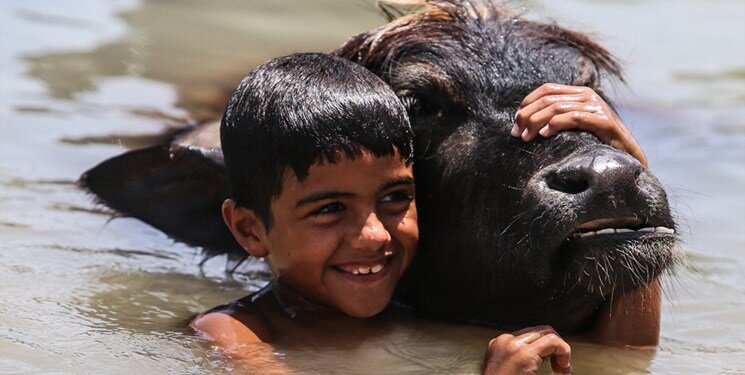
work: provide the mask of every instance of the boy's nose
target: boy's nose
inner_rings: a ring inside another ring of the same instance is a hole
[[[367,218],[359,233],[353,236],[351,243],[351,246],[356,249],[374,252],[380,250],[384,245],[388,244],[391,240],[390,234],[381,221],[377,217],[376,213],[371,213]]]

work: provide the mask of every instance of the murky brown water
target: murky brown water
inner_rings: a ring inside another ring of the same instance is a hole
[[[269,58],[294,51],[329,50],[351,35],[383,23],[365,1],[320,0],[304,1],[91,0],[30,2],[5,0],[0,3],[0,373],[158,373],[251,372],[235,360],[218,354],[183,325],[192,314],[248,293],[266,276],[258,265],[250,265],[234,278],[224,275],[220,258],[198,268],[196,250],[170,241],[159,232],[133,219],[112,220],[72,185],[79,174],[91,166],[130,147],[142,146],[154,134],[181,123],[217,117],[220,99],[252,66]],[[671,280],[663,316],[662,341],[657,353],[637,352],[588,344],[573,344],[576,373],[745,373],[745,84],[745,4],[741,0],[693,1],[640,0],[636,1],[512,1],[516,9],[526,4],[533,16],[557,18],[560,22],[595,32],[627,65],[631,91],[622,89],[615,95],[624,106],[623,113],[650,157],[652,167],[671,193],[672,204],[685,228],[684,242],[696,270],[683,272],[679,281]],[[478,328],[425,324],[406,324],[389,335],[372,340],[353,350],[281,350],[270,354],[290,368],[319,373],[464,373],[477,371],[489,332]]]

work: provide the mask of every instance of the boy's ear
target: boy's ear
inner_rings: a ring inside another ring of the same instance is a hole
[[[253,210],[242,207],[238,207],[233,199],[227,199],[223,202],[222,209],[222,213],[224,221],[232,233],[237,242],[252,256],[259,258],[268,255],[268,248],[266,243],[267,235],[266,227],[260,217]]]

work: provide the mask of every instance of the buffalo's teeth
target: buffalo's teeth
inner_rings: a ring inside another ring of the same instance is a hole
[[[359,269],[359,273],[364,274],[368,274],[370,272],[370,268],[368,267],[360,267]]]
[[[352,271],[352,274],[356,275],[360,273],[359,271],[355,269],[355,270]]]
[[[372,273],[376,273],[380,272],[383,268],[384,267],[380,264],[374,266],[370,269]]]
[[[643,232],[649,232],[647,233],[655,232],[669,234],[674,234],[675,230],[670,228],[662,227],[647,227],[636,230],[625,228],[606,228],[595,231],[592,231],[574,235],[583,238],[587,238],[599,235],[618,233]]]

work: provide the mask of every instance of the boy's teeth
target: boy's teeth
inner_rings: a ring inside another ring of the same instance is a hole
[[[350,273],[354,275],[361,275],[374,274],[378,273],[384,269],[386,263],[382,263],[371,266],[357,266],[349,267],[351,266],[342,267],[341,269],[346,272]]]

